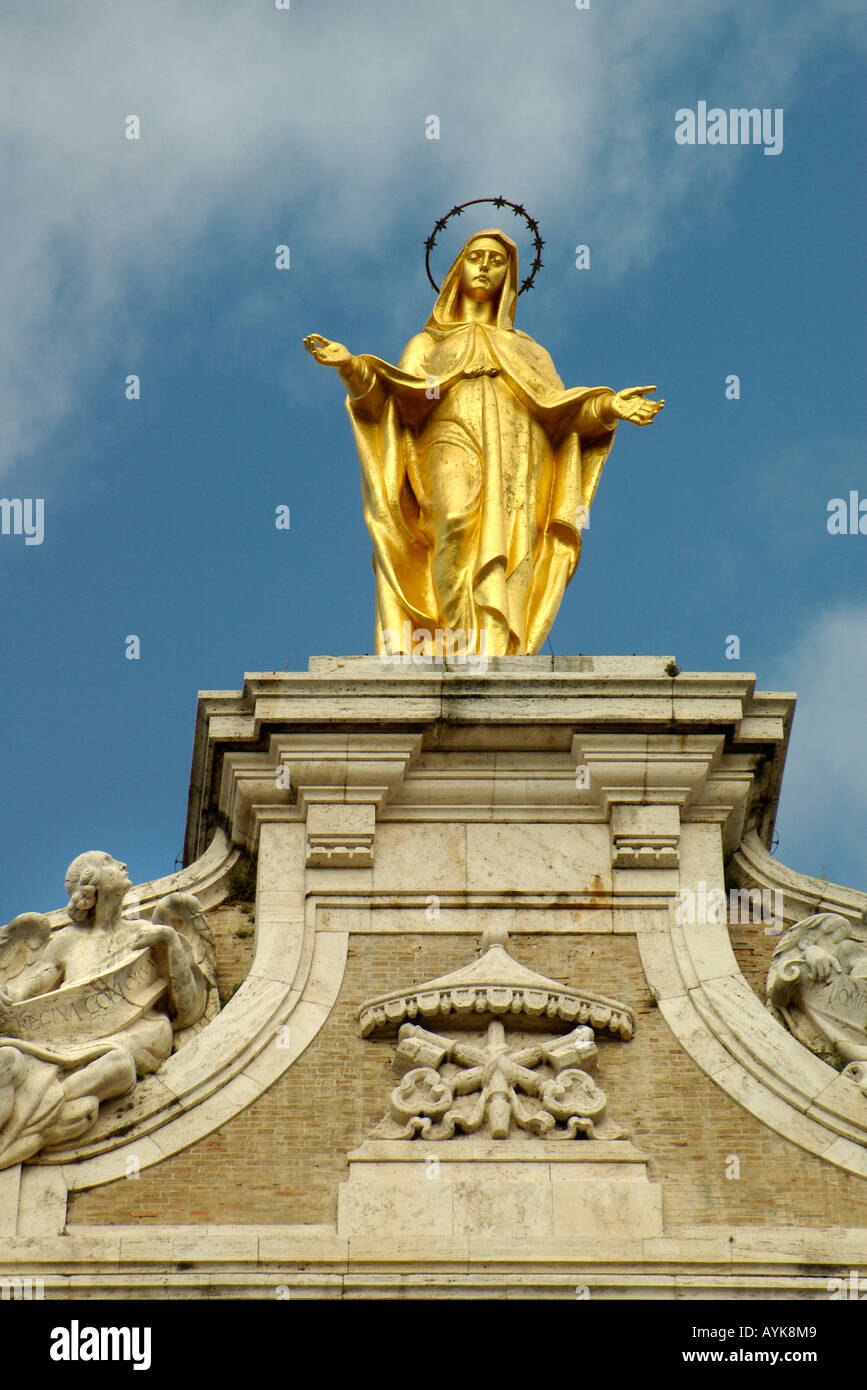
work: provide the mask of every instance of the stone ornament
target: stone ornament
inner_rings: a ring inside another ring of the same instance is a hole
[[[795,924],[779,941],[773,955],[767,979],[767,1000],[769,1009],[804,1046],[857,1082],[867,1094],[867,926],[856,924],[840,914],[826,912],[812,915]]]
[[[95,1124],[101,1103],[130,1093],[139,1078],[157,1070],[181,1040],[186,1040],[218,1010],[214,943],[199,902],[191,893],[172,893],[157,902],[151,921],[121,915],[123,901],[132,886],[125,866],[105,852],[91,851],[76,857],[66,874],[69,922],[54,929],[46,915],[23,913],[0,930],[0,1169],[32,1159],[38,1152],[74,1143]]]
[[[364,1003],[355,1015],[360,1037],[381,1036],[416,1018],[451,1022],[452,1026],[478,1027],[486,1018],[515,1017],[523,1029],[539,1027],[556,1033],[560,1025],[582,1025],[629,1041],[636,1027],[633,1013],[625,1004],[542,977],[513,959],[507,950],[508,932],[491,930],[483,936],[482,955],[467,967],[407,991],[396,991]]]
[[[393,994],[365,1003],[356,1014],[361,1037],[387,1036],[397,1029],[398,1045],[391,1069],[400,1080],[390,1096],[388,1113],[374,1132],[375,1137],[443,1139],[484,1130],[494,1139],[505,1139],[517,1128],[537,1137],[618,1139],[628,1137],[605,1115],[606,1095],[592,1075],[598,1061],[594,1033],[585,1018],[614,1036],[628,1041],[634,1030],[634,1017],[626,1005],[571,989],[523,967],[507,953],[508,933],[494,929],[484,934],[480,957],[467,967],[403,994]],[[459,1036],[450,1037],[405,1020],[419,1016],[445,1025]],[[579,1017],[583,1020],[563,1036],[551,1036]],[[550,1036],[534,1038],[541,1029]],[[466,1037],[470,1029],[482,1035]]]
[[[486,1124],[492,1138],[507,1139],[513,1124],[534,1135],[567,1138],[581,1136],[615,1138],[624,1137],[603,1124],[606,1096],[585,1069],[567,1063],[595,1064],[597,1054],[592,1030],[581,1026],[554,1045],[508,1046],[503,1022],[495,1020],[488,1025],[486,1038],[481,1045],[449,1039],[410,1024],[402,1025],[392,1070],[404,1077],[391,1094],[388,1117],[401,1128],[396,1135],[390,1126],[379,1127],[384,1137],[440,1139],[452,1137],[458,1129],[473,1134]],[[426,1053],[434,1065],[416,1066],[412,1063]],[[543,1063],[554,1072],[553,1078],[535,1070]],[[525,1098],[533,1098],[537,1103],[531,1107]]]

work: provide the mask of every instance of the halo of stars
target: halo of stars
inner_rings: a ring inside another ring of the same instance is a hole
[[[502,197],[495,198],[477,198],[456,206],[436,222],[432,233],[425,241],[426,254],[425,262],[428,279],[438,294],[440,289],[431,272],[430,263],[431,254],[436,244],[438,235],[452,218],[460,216],[465,208],[482,203],[492,203],[496,208],[509,207],[514,215],[523,218],[533,237],[535,254],[529,275],[523,280],[518,291],[519,295],[532,288],[535,277],[542,265],[541,252],[544,242],[540,235],[538,222],[528,214],[523,205],[514,203]]]

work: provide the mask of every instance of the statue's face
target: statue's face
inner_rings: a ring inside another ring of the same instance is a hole
[[[100,895],[109,894],[113,896],[123,896],[132,886],[127,870],[127,865],[116,860],[110,855],[106,853],[103,857],[103,861],[98,870],[97,884]]]
[[[461,291],[467,297],[476,301],[490,300],[498,294],[506,275],[508,259],[505,249],[500,242],[492,238],[483,237],[472,242],[464,255],[461,277]]]

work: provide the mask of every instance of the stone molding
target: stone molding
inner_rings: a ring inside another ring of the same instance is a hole
[[[337,868],[372,867],[374,859],[375,827],[375,804],[359,805],[338,805],[330,802],[323,804],[308,804],[306,822],[306,864],[310,867]]]
[[[867,1269],[867,1236],[863,1229],[752,1225],[682,1227],[673,1235],[521,1238],[509,1225],[501,1233],[419,1236],[411,1229],[378,1243],[363,1235],[339,1235],[334,1225],[230,1225],[203,1227],[152,1225],[97,1227],[71,1224],[64,1235],[4,1236],[3,1265],[6,1278],[43,1279],[45,1300],[77,1298],[148,1298],[281,1299],[412,1296],[417,1298],[531,1296],[575,1298],[579,1286],[588,1289],[591,1300],[638,1298],[828,1299],[830,1279],[849,1281],[851,1271]]]
[[[616,803],[611,807],[612,864],[615,869],[652,868],[672,869],[679,867],[680,819],[677,806]]]
[[[282,732],[301,742],[289,762],[300,757],[304,738],[315,742],[347,730],[347,737],[371,739],[371,727],[388,740],[409,729],[423,738],[422,751],[395,749],[396,782],[370,775],[366,801],[377,782],[383,789],[376,820],[521,819],[531,808],[536,819],[606,821],[610,802],[660,801],[682,807],[682,819],[724,824],[727,850],[735,849],[745,831],[754,827],[765,842],[770,839],[795,697],[758,691],[750,674],[665,673],[670,657],[520,657],[491,659],[485,676],[446,664],[388,666],[375,657],[312,658],[308,672],[249,673],[240,692],[204,692],[199,696],[185,852],[193,859],[218,823],[240,844],[252,845],[251,806],[261,821],[273,814],[303,819],[302,796],[273,784]],[[576,794],[575,766],[586,758],[595,782],[589,794]],[[533,764],[522,758],[519,730],[539,730]],[[489,751],[490,764],[460,754],[474,725],[474,749]],[[310,785],[335,787],[311,770]],[[690,751],[683,751],[682,735],[688,734]]]

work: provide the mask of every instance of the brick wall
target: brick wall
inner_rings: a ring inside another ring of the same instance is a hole
[[[253,904],[244,903],[228,904],[208,910],[207,919],[214,934],[218,971],[218,987],[221,1003],[225,1004],[244,980],[252,964],[255,932]]]
[[[731,924],[729,931],[732,947],[739,966],[748,982],[764,1003],[765,997],[765,982],[772,955],[779,938],[774,935],[765,935],[763,924]]]
[[[300,1059],[260,1099],[216,1133],[131,1180],[125,1180],[71,1196],[69,1220],[76,1223],[315,1223],[336,1221],[337,1185],[347,1174],[345,1155],[384,1114],[391,1079],[391,1044],[363,1042],[355,1034],[352,1014],[364,998],[439,975],[464,964],[478,940],[467,936],[353,935],[343,991],[325,1027]],[[600,1080],[609,1097],[609,1113],[651,1158],[650,1177],[663,1183],[666,1229],[690,1223],[867,1225],[867,1183],[808,1154],[771,1132],[717,1088],[682,1051],[648,994],[633,937],[519,936],[513,948],[518,959],[539,972],[619,998],[636,1009],[637,1033],[630,1043],[600,1039]],[[774,941],[754,933],[744,947],[759,970],[759,951]],[[220,932],[237,945],[237,917],[227,915]],[[727,1160],[732,1154],[740,1160],[740,1179],[726,1179]]]

